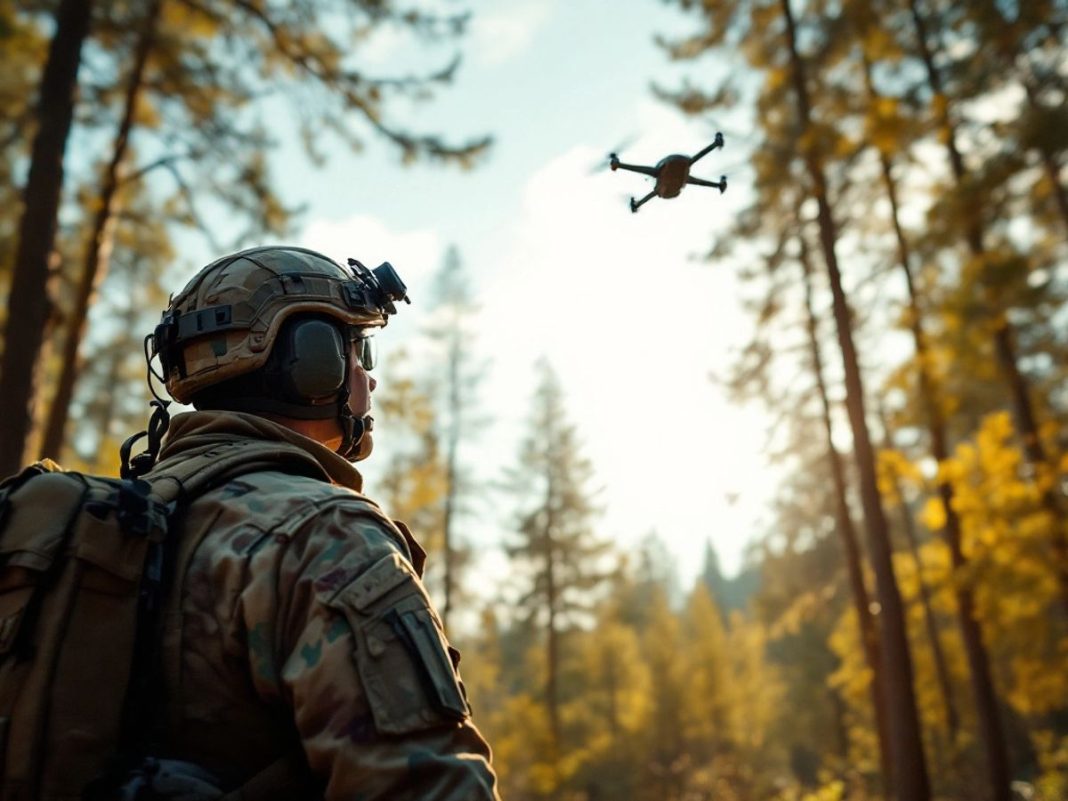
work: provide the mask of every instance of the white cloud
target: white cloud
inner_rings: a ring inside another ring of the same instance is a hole
[[[734,279],[729,267],[696,262],[691,255],[707,251],[719,223],[727,222],[738,197],[692,186],[671,202],[655,198],[634,215],[626,204],[626,194],[642,195],[652,187],[649,180],[635,173],[587,172],[602,154],[583,145],[558,156],[532,176],[525,187],[516,232],[501,261],[507,265],[482,292],[487,347],[492,348],[494,409],[507,411],[506,425],[520,432],[533,386],[532,364],[539,355],[547,355],[561,377],[567,395],[569,419],[577,423],[604,489],[604,532],[633,543],[655,527],[690,571],[696,569],[705,537],[714,536],[728,565],[734,566],[770,487],[760,449],[765,439],[760,415],[731,407],[708,377],[709,371],[727,364],[730,347],[740,345],[750,325],[735,302]],[[634,161],[654,163],[682,139],[669,126],[633,145]],[[741,493],[737,505],[728,503],[726,494]]]
[[[366,38],[360,42],[358,50],[359,56],[363,63],[378,66],[388,64],[395,61],[407,48],[410,52],[412,37],[408,32],[396,26],[379,26]]]
[[[476,13],[472,21],[468,51],[479,64],[486,66],[495,66],[513,59],[529,48],[537,33],[547,21],[553,9],[554,3],[542,0],[538,2],[520,2],[496,3]]]
[[[556,0],[511,0],[507,3],[493,2],[476,3],[467,34],[460,42],[462,51],[478,65],[494,67],[516,58],[528,50],[553,13]],[[378,66],[410,63],[413,57],[419,58],[420,41],[402,26],[386,25],[375,29],[358,47],[361,62]]]
[[[392,230],[378,218],[368,215],[357,215],[344,220],[317,220],[310,223],[299,237],[298,244],[321,252],[344,264],[347,258],[354,257],[372,268],[385,261],[392,263],[409,286],[426,280],[440,264],[443,248],[440,236],[436,230],[424,229],[405,231]]]
[[[465,247],[465,256],[480,278],[475,288],[482,313],[475,346],[493,365],[479,393],[494,424],[486,436],[471,441],[468,456],[483,481],[494,481],[513,459],[524,428],[534,381],[533,364],[540,355],[548,356],[565,386],[568,416],[578,427],[594,465],[606,512],[600,530],[627,548],[656,527],[681,562],[685,581],[698,569],[705,538],[712,535],[728,568],[737,564],[744,543],[773,486],[759,451],[765,439],[760,415],[731,407],[707,375],[728,363],[730,347],[739,345],[750,325],[737,305],[731,267],[696,261],[692,255],[706,252],[717,232],[744,203],[744,193],[690,187],[674,200],[653,199],[636,214],[629,212],[627,196],[647,193],[651,181],[637,173],[588,172],[605,153],[585,144],[558,155],[532,174],[520,190],[520,208],[513,222],[495,232],[494,242]],[[363,215],[340,221],[317,221],[308,227],[300,242],[341,260],[352,254],[371,266],[388,259],[407,281],[417,303],[399,315],[383,346],[398,345],[421,326],[429,280],[441,262],[445,238],[436,229],[396,230],[374,217]],[[627,150],[632,161],[651,164],[668,153],[693,151],[706,144],[691,130],[649,110],[650,131]],[[488,547],[498,544],[502,520],[489,508],[466,535]],[[709,157],[709,175],[716,175],[715,155]],[[727,494],[740,493],[737,503],[728,503]]]
[[[380,346],[384,358],[408,336],[420,327],[425,307],[417,301],[428,297],[431,278],[442,262],[444,250],[442,237],[437,230],[427,228],[407,230],[398,230],[391,228],[378,218],[368,215],[357,215],[343,220],[316,220],[311,222],[300,235],[296,244],[324,253],[344,265],[349,257],[356,258],[372,270],[384,261],[392,264],[408,288],[409,294],[414,300],[412,306],[402,306],[398,315],[390,320],[389,337],[383,336]]]

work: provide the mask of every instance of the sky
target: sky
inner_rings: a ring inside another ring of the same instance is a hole
[[[278,177],[288,202],[307,204],[295,242],[342,260],[353,255],[370,266],[390,260],[407,283],[412,301],[378,338],[385,381],[391,352],[410,343],[427,320],[429,282],[449,245],[457,246],[480,310],[474,350],[490,364],[479,398],[493,425],[463,446],[478,479],[492,484],[516,457],[533,396],[536,359],[546,356],[562,380],[569,420],[575,424],[594,469],[593,488],[604,511],[596,530],[628,551],[654,531],[676,558],[680,580],[687,583],[700,571],[707,539],[715,545],[727,573],[738,569],[747,540],[765,530],[776,479],[763,454],[768,422],[761,409],[733,406],[717,381],[752,331],[731,266],[701,259],[747,201],[744,122],[724,119],[726,147],[705,157],[693,174],[714,180],[728,173],[728,192],[692,187],[671,201],[656,199],[632,215],[626,198],[650,191],[649,179],[630,172],[591,171],[624,141],[626,161],[652,165],[667,153],[693,153],[710,143],[720,121],[690,121],[652,96],[651,84],[677,87],[684,75],[712,83],[732,66],[709,58],[683,66],[671,64],[653,38],[694,29],[697,21],[656,0],[509,0],[471,0],[473,17],[456,81],[429,103],[390,110],[412,128],[449,134],[456,141],[488,133],[495,138],[491,153],[472,171],[422,164],[403,168],[385,143],[369,140],[364,152],[352,155],[338,143],[324,169],[308,164],[295,142],[287,142]],[[367,42],[361,62],[381,71],[447,62],[450,50],[431,51],[390,33]],[[505,569],[499,547],[510,513],[503,502],[488,502],[467,522],[464,534],[486,557],[484,564]],[[375,497],[375,457],[364,464],[368,494]],[[375,441],[388,440],[388,430],[379,429]]]

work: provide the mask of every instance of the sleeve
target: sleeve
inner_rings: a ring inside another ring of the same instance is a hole
[[[321,511],[293,535],[278,568],[278,595],[274,622],[277,688],[292,711],[310,769],[325,787],[325,799],[476,801],[498,799],[489,746],[472,723],[465,693],[439,619],[422,584],[409,562],[404,541],[390,526],[361,509],[342,505]]]

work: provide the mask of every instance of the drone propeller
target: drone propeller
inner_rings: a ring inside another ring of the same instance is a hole
[[[630,147],[638,140],[639,136],[633,135],[626,138],[610,150],[609,154],[606,158],[600,159],[589,169],[589,174],[596,174],[604,171],[610,168],[613,160],[618,158],[620,153],[626,150]]]
[[[598,159],[587,171],[587,175],[595,175],[606,171],[610,168],[612,161],[616,156],[615,151],[606,157]]]
[[[747,133],[735,128],[729,126],[725,127],[719,122],[713,123],[711,119],[701,119],[699,124],[706,132],[710,136],[716,133],[722,133],[725,138],[731,142],[748,142],[752,140],[753,136],[751,131]]]

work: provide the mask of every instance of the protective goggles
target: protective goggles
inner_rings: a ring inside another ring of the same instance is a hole
[[[366,329],[351,328],[349,338],[360,367],[366,371],[372,370],[377,365],[377,348],[373,336],[368,333]]]

